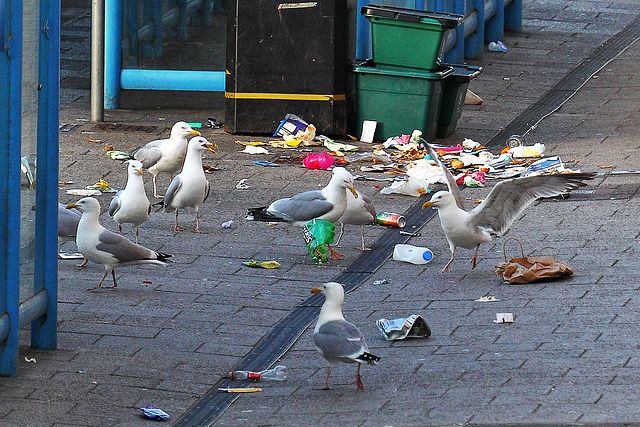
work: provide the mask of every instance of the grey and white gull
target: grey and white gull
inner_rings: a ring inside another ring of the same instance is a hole
[[[127,169],[128,177],[126,185],[124,189],[117,192],[111,201],[108,213],[118,224],[120,233],[122,233],[122,224],[127,223],[133,224],[136,228],[136,234],[135,242],[138,243],[140,225],[148,220],[151,209],[151,205],[145,192],[143,178],[143,166],[141,162],[136,160],[127,160],[128,165]]]

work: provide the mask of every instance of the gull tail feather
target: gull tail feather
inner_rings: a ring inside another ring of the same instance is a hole
[[[357,360],[365,362],[372,365],[378,364],[376,363],[381,360],[381,357],[372,354],[367,352],[362,352],[364,353],[360,355],[355,359]]]
[[[253,217],[253,220],[257,221],[272,222],[286,222],[286,220],[280,217],[276,216],[272,214],[267,211],[267,207],[260,207],[256,208],[249,208],[247,215]]]

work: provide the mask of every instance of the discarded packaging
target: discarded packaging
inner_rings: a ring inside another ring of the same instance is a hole
[[[143,411],[144,416],[150,419],[157,420],[165,420],[169,419],[169,414],[154,405],[149,405],[143,408],[139,408]]]
[[[374,139],[377,123],[376,121],[368,120],[364,120],[362,126],[362,131],[360,141],[367,143],[372,143]]]
[[[194,129],[198,128],[198,129],[202,128],[202,123],[198,122],[193,122],[189,123],[186,123]]]
[[[326,262],[328,259],[328,249],[324,246],[330,244],[333,242],[335,235],[335,226],[333,223],[319,219],[314,219],[303,226],[303,235],[309,255],[316,261],[321,262]]]
[[[394,248],[393,257],[394,260],[408,262],[414,264],[425,264],[429,262],[433,257],[433,253],[427,248],[404,244],[396,244]]]
[[[334,164],[335,160],[331,155],[325,152],[319,153],[309,153],[303,161],[304,166],[310,169],[327,169]]]
[[[374,285],[380,285],[387,284],[390,282],[386,279],[382,279],[380,280],[376,280],[373,282],[371,283]]]
[[[246,183],[248,179],[247,178],[243,178],[237,183],[235,187],[236,189],[245,190],[250,188],[251,187],[247,184]]]
[[[513,313],[497,313],[496,316],[496,320],[492,321],[495,323],[512,323],[514,320]]]
[[[278,381],[283,381],[286,377],[286,366],[279,365],[274,368],[257,372],[251,371],[243,371],[239,370],[230,372],[229,376],[233,380],[243,380],[247,379],[257,381],[269,380]]]
[[[265,161],[254,161],[253,163],[260,166],[277,167],[281,166],[280,165],[276,163]]]
[[[69,189],[64,193],[72,195],[85,197],[92,196],[98,196],[102,194],[102,192],[98,190],[76,189]]]
[[[474,301],[479,302],[498,302],[501,300],[496,297],[492,295],[485,295]]]
[[[518,158],[530,158],[543,157],[545,152],[545,145],[541,143],[536,143],[531,146],[527,146],[521,145],[509,148],[509,152],[513,157]]]
[[[118,190],[113,189],[109,186],[108,182],[103,179],[100,179],[96,184],[90,185],[85,187],[86,190],[97,190],[103,193],[114,193],[118,191]]]
[[[216,118],[211,118],[211,117],[207,119],[207,125],[205,125],[209,128],[216,129],[222,128],[224,126],[223,123],[219,122]]]
[[[262,147],[260,147],[252,145],[246,145],[244,149],[245,150],[240,151],[240,153],[253,154],[270,154],[268,150]]]
[[[253,260],[249,261],[246,261],[242,262],[242,264],[249,267],[271,269],[278,268],[281,264],[276,261],[258,261]]]
[[[507,52],[508,50],[507,46],[501,41],[496,41],[498,42],[490,42],[488,46],[489,51],[500,52]]]
[[[83,255],[79,253],[58,253],[58,256],[59,258],[64,260],[69,259],[84,259]]]
[[[338,152],[353,152],[358,151],[358,147],[354,145],[336,142],[329,138],[321,135],[316,138],[321,141],[324,147],[331,151]]]
[[[533,163],[519,175],[521,176],[530,176],[544,174],[554,172],[561,172],[565,170],[564,164],[563,163],[559,156],[555,156],[541,159]]]
[[[229,220],[229,221],[224,222],[221,224],[222,228],[228,228],[226,229],[232,228],[234,224],[233,220]]]
[[[299,132],[303,131],[307,128],[309,124],[295,114],[287,114],[285,117],[280,123],[273,135],[274,137],[278,136],[283,138],[285,135],[294,136]]]
[[[376,221],[378,224],[395,226],[401,228],[405,227],[406,223],[406,218],[399,214],[383,212],[376,215]]]
[[[246,393],[259,392],[263,390],[260,388],[232,388],[226,387],[228,388],[218,388],[218,391],[222,392],[233,393]]]
[[[423,195],[428,193],[428,184],[423,180],[410,176],[407,180],[401,181],[396,181],[391,184],[391,186],[383,188],[379,193],[387,195],[392,194],[399,194],[406,195],[414,197],[419,197]]]
[[[110,157],[111,159],[116,160],[127,160],[131,159],[131,155],[128,153],[122,151],[116,150],[111,150],[106,152],[106,155]]]
[[[414,314],[404,318],[399,318],[391,320],[383,319],[377,320],[376,324],[387,341],[396,340],[407,338],[426,338],[431,335],[431,331],[428,325],[422,316]]]
[[[496,266],[496,273],[509,283],[520,283],[518,284],[530,283],[542,280],[554,279],[567,277],[573,274],[573,270],[566,262],[556,261],[552,255],[532,257],[525,257],[522,245],[517,239],[512,238],[506,240],[503,244],[503,252],[505,255],[505,262],[501,263]],[[512,240],[516,242],[520,245],[521,252],[521,257],[512,257],[508,262],[506,259],[506,244]]]

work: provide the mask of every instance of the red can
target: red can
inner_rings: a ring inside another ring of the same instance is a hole
[[[404,216],[397,214],[384,212],[377,214],[376,218],[376,222],[383,225],[388,225],[395,226],[400,228],[404,228],[406,224],[406,220]]]

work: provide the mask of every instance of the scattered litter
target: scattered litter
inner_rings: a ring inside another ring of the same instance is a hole
[[[376,215],[376,221],[378,224],[395,226],[401,228],[405,227],[406,223],[406,218],[399,214],[383,212]]]
[[[218,391],[222,392],[231,393],[246,393],[259,392],[263,390],[260,388],[232,388],[228,387],[226,388],[218,388]]]
[[[228,169],[226,168],[221,168],[213,166],[207,165],[203,165],[203,169],[205,173],[212,173],[218,171],[225,171]]]
[[[245,183],[249,180],[247,178],[243,178],[237,183],[235,187],[236,189],[245,190],[250,188],[251,187],[247,184]]]
[[[325,152],[319,153],[311,153],[307,155],[303,161],[303,165],[309,169],[327,169],[334,164],[335,160],[331,155]]]
[[[396,181],[392,183],[390,187],[386,187],[382,189],[380,193],[385,195],[394,194],[408,195],[414,197],[419,197],[423,195],[428,193],[428,189],[426,183],[422,180],[413,177],[409,177],[407,180],[401,181]]]
[[[414,264],[425,264],[429,262],[433,257],[432,251],[425,247],[422,247],[405,244],[395,244],[393,254],[393,259],[399,261],[408,262]]]
[[[481,105],[483,102],[482,98],[470,90],[468,88],[465,95],[464,104],[467,105]]]
[[[374,139],[377,123],[376,121],[368,120],[364,120],[362,126],[362,131],[360,141],[367,143],[372,143]]]
[[[341,143],[333,141],[333,140],[322,135],[321,135],[316,138],[322,142],[324,147],[331,151],[338,152],[353,152],[358,151],[358,147],[354,145]]]
[[[28,363],[37,363],[36,359],[35,358],[31,358],[25,357],[25,361]]]
[[[286,366],[280,365],[273,368],[257,372],[244,370],[233,371],[229,373],[229,377],[233,380],[243,380],[247,379],[257,381],[268,380],[279,381],[283,381],[286,377]]]
[[[335,235],[335,226],[333,223],[319,219],[314,219],[303,226],[303,237],[305,241],[309,255],[316,261],[320,262],[324,262],[328,261],[328,249],[324,246],[330,244],[333,242]]]
[[[534,158],[543,157],[546,149],[545,145],[541,143],[535,143],[534,145],[530,146],[521,145],[512,147],[510,147],[508,151],[513,157],[518,158]]]
[[[33,188],[35,184],[36,178],[35,174],[34,174],[33,170],[35,170],[35,157],[33,162],[29,162],[29,157],[23,156],[21,159],[21,170],[25,175],[29,184],[29,188]],[[33,169],[31,164],[33,163]]]
[[[544,158],[537,161],[533,163],[520,174],[520,176],[531,176],[545,174],[553,172],[557,172],[559,173],[565,170],[564,164],[563,163],[559,156],[551,156],[553,157]]]
[[[280,265],[281,264],[276,261],[260,261],[253,260],[249,261],[246,261],[242,262],[242,264],[249,267],[256,268],[274,269],[279,267]]]
[[[209,128],[218,129],[223,127],[224,126],[222,122],[220,122],[215,118],[210,117],[207,121],[207,125],[205,125]]]
[[[64,260],[69,259],[84,259],[83,255],[79,253],[58,253],[58,256],[59,258]]]
[[[76,372],[79,374],[85,374],[86,372],[87,371],[80,370]]]
[[[98,190],[76,189],[70,189],[66,191],[66,194],[85,197],[92,196],[97,196],[102,195],[102,192]]]
[[[262,147],[260,147],[252,145],[246,145],[244,149],[245,150],[240,151],[240,153],[253,154],[270,154],[268,150]]]
[[[376,324],[387,341],[396,340],[407,338],[426,338],[431,335],[431,331],[427,323],[423,317],[419,315],[414,314],[404,318],[399,318],[391,320],[383,319],[376,320]]]
[[[492,295],[485,295],[474,301],[479,302],[498,302],[501,300],[496,297]]]
[[[114,193],[118,191],[114,189],[109,186],[108,182],[103,179],[100,179],[96,184],[90,185],[85,187],[85,190],[97,190],[103,193]]]
[[[186,123],[194,129],[198,129],[202,128],[202,123],[198,122],[193,122],[189,123]]]
[[[245,141],[236,140],[235,143],[246,146],[259,146],[266,145],[268,144],[262,141],[249,141],[245,142]]]
[[[62,132],[71,132],[76,129],[79,125],[80,124],[73,124],[61,123],[59,127],[59,130]]]
[[[131,155],[128,153],[121,151],[112,149],[112,150],[107,151],[106,154],[108,156],[113,160],[127,160],[131,159]]]
[[[514,319],[513,317],[513,313],[497,313],[496,316],[496,320],[493,320],[494,323],[513,323]]]
[[[233,220],[229,220],[229,221],[224,222],[221,224],[222,228],[224,228],[228,229],[232,228],[234,224]]]
[[[380,285],[387,284],[390,282],[386,279],[382,279],[380,280],[376,280],[373,282],[371,283],[374,285]]]
[[[150,280],[143,280],[143,282],[141,283],[146,284],[150,284],[154,283]]]
[[[275,132],[273,136],[285,137],[285,135],[292,136],[304,131],[308,126],[309,124],[299,117],[294,114],[287,114],[283,120],[280,123]]]
[[[97,143],[101,143],[102,141],[103,140],[97,139],[95,139],[87,138],[88,142]]]
[[[169,419],[169,414],[154,405],[149,405],[144,408],[140,408],[143,412],[144,416],[150,419],[157,420],[161,421]]]
[[[110,151],[112,151],[116,148],[111,144],[103,146],[103,151],[107,152]]]
[[[488,50],[490,51],[499,52],[507,52],[508,50],[507,46],[501,41],[496,41],[498,42],[490,42],[488,46]]]
[[[279,167],[279,164],[271,162],[265,161],[254,161],[253,163],[256,165],[272,167]]]
[[[399,230],[399,234],[404,235],[413,236],[411,237],[416,237],[421,236],[421,233],[419,232],[410,232],[401,230],[400,232]]]

